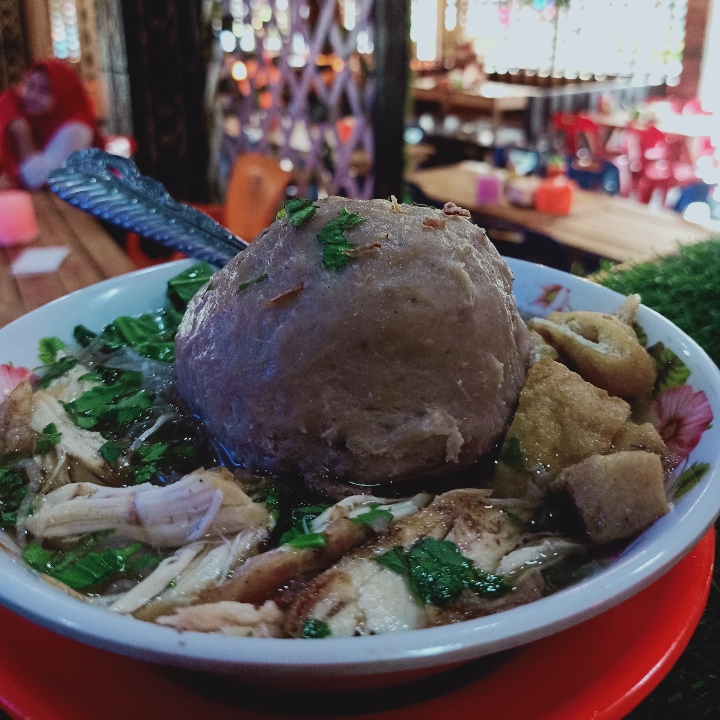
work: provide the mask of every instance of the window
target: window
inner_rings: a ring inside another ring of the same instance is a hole
[[[502,74],[523,71],[531,75],[586,79],[613,77],[642,77],[652,83],[676,84],[681,74],[687,0],[532,0],[413,0],[411,26],[418,28],[411,37],[416,44],[416,57],[420,60],[441,59],[442,53],[434,48],[435,34],[426,29],[438,15],[438,1],[446,17],[458,15],[460,28],[459,40],[472,43],[477,55],[484,58],[486,72]],[[424,26],[426,31],[421,35],[419,28]]]

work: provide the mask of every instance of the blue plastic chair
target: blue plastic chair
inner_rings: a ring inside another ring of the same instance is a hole
[[[567,177],[576,182],[581,189],[593,191],[601,190],[609,194],[614,195],[619,192],[620,184],[620,174],[618,168],[612,163],[602,160],[594,160],[592,167],[585,168],[578,166],[577,159],[569,158],[567,165]]]

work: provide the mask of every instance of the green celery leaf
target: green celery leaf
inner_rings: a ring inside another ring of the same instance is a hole
[[[280,516],[280,498],[276,491],[270,490],[265,497],[264,501],[267,509],[272,519],[277,521]]]
[[[110,466],[114,466],[119,458],[126,449],[124,445],[111,440],[109,440],[100,447],[99,451],[102,456]]]
[[[53,573],[53,577],[76,590],[83,590],[110,580],[113,576],[124,570],[127,559],[141,548],[142,544],[138,542],[124,548],[107,550],[97,553],[90,553],[79,559],[68,568]]]
[[[475,593],[483,597],[493,597],[503,595],[513,588],[504,577],[490,573],[474,567],[474,580],[470,587]]]
[[[44,373],[40,385],[41,388],[47,388],[54,380],[63,375],[73,368],[77,364],[77,360],[74,357],[66,356],[44,367]]]
[[[126,564],[124,571],[129,575],[133,575],[143,570],[155,567],[167,557],[167,555],[163,554],[144,553],[134,558]]]
[[[311,548],[319,548],[327,546],[327,539],[325,535],[321,533],[311,533],[305,534],[299,533],[293,538],[286,542],[290,547],[298,549]]]
[[[366,220],[358,214],[348,212],[346,208],[341,208],[338,212],[338,217],[331,220],[323,227],[317,237],[323,246],[323,255],[322,266],[326,269],[338,271],[343,269],[350,261],[350,257],[345,251],[354,248],[343,233],[361,224]]]
[[[99,336],[99,343],[103,350],[110,351],[116,350],[122,347],[130,347],[143,356],[166,362],[174,362],[174,338],[182,318],[182,314],[174,310],[164,310],[153,314],[147,314],[136,317],[120,316],[102,330]]]
[[[35,453],[42,454],[49,452],[52,448],[60,442],[61,437],[61,433],[57,431],[57,427],[53,422],[44,427],[41,435],[36,440]]]
[[[15,525],[17,518],[17,511],[25,497],[27,492],[28,482],[27,476],[23,470],[16,466],[0,467],[0,528],[7,529]]]
[[[168,281],[167,288],[167,295],[176,309],[180,311],[184,311],[190,301],[201,287],[205,285],[210,279],[215,271],[213,267],[207,263],[201,262],[194,265]]]
[[[525,467],[524,458],[519,440],[516,435],[506,439],[502,446],[499,457],[502,461],[506,463],[509,467],[518,472],[525,472]]]
[[[87,328],[83,325],[77,325],[73,331],[73,336],[81,347],[88,347],[97,334]]]
[[[268,273],[264,273],[259,276],[249,281],[240,284],[238,287],[236,292],[240,292],[246,289],[252,285],[258,283],[262,282],[268,278]]]
[[[393,515],[391,511],[382,509],[378,509],[378,503],[373,503],[369,505],[369,510],[354,517],[349,517],[348,519],[355,523],[362,524],[372,527],[379,521],[387,524],[393,521]]]
[[[374,557],[373,559],[380,564],[397,573],[406,576],[410,577],[410,566],[402,548],[398,546],[393,548],[385,553]]]
[[[56,553],[45,549],[37,542],[32,541],[26,544],[22,554],[23,560],[34,569],[45,574],[51,573],[53,569],[53,560],[56,556]]]
[[[144,445],[137,449],[137,454],[142,461],[148,463],[156,461],[161,459],[169,446],[168,444],[160,443],[154,443],[149,445]]]
[[[154,464],[144,464],[142,465],[134,466],[132,469],[134,480],[137,485],[145,482],[148,482],[157,471],[158,467]]]
[[[635,333],[639,343],[644,347],[646,347],[648,339],[647,335],[644,330],[642,326],[637,323],[633,323],[632,327]]]
[[[464,590],[473,585],[473,564],[460,553],[456,545],[451,542],[426,538],[408,552],[408,560],[410,567],[410,586],[413,592],[423,603],[441,606],[457,599]]]
[[[318,206],[310,200],[301,198],[294,198],[284,202],[284,213],[282,217],[287,217],[290,223],[297,227],[301,226],[305,222],[311,219],[315,214]],[[283,219],[279,217],[276,219]]]
[[[424,604],[443,606],[458,599],[463,591],[468,589],[486,597],[494,597],[509,591],[513,588],[503,577],[490,574],[476,568],[471,560],[464,557],[453,542],[425,538],[405,554],[400,546],[374,559],[395,572],[408,577],[411,590],[417,599]]]
[[[57,353],[61,350],[65,348],[65,343],[58,338],[53,336],[54,337],[45,337],[40,339],[38,357],[40,361],[44,365],[50,365],[56,361]]]
[[[135,463],[132,469],[135,482],[138,483],[147,482],[158,470],[158,461],[162,459],[168,449],[169,445],[162,443],[155,443],[150,445],[140,447],[137,451],[134,460]]]
[[[328,624],[322,620],[314,619],[305,619],[302,623],[301,637],[309,639],[321,639],[331,636],[331,630]]]

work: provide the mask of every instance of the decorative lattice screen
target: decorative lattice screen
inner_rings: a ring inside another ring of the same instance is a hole
[[[224,145],[232,154],[251,150],[275,155],[294,164],[300,194],[342,194],[349,197],[372,198],[373,183],[372,170],[373,140],[370,116],[373,89],[372,72],[372,0],[321,0],[312,4],[295,0],[256,0],[249,3],[233,0],[223,4],[222,30],[218,34],[223,51],[220,72],[231,76],[239,89],[232,103],[231,122],[226,118]]]

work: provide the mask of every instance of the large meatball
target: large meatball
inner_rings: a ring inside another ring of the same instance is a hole
[[[361,484],[385,483],[468,466],[496,445],[514,409],[525,376],[529,342],[526,327],[518,315],[512,292],[512,274],[482,230],[464,218],[424,207],[332,197],[318,202],[315,216],[297,228],[286,219],[274,223],[211,280],[192,300],[177,336],[176,365],[180,394],[238,461],[253,470],[282,474],[300,472],[310,479],[331,478]],[[344,269],[323,268],[324,246],[317,237],[326,224],[346,211],[359,213],[365,222],[343,233],[353,246]]]

